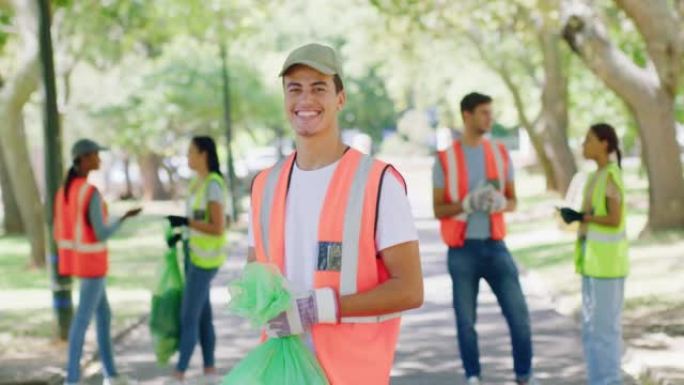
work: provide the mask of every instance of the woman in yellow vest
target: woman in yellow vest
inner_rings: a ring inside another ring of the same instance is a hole
[[[566,222],[581,221],[576,248],[575,261],[577,272],[582,275],[583,325],[583,340],[589,385],[605,385],[622,384],[621,364],[622,342],[621,316],[624,293],[624,282],[628,272],[628,243],[625,230],[625,193],[621,169],[621,155],[618,138],[613,127],[602,122],[591,126],[583,145],[583,155],[597,164],[598,169],[589,176],[585,189],[582,212],[576,212],[567,208],[561,209],[561,214]]]
[[[215,337],[210,296],[211,281],[226,258],[225,247],[225,229],[226,225],[224,204],[226,193],[226,189],[220,169],[215,143],[212,138],[205,136],[198,136],[193,138],[188,151],[188,165],[196,174],[190,185],[186,209],[186,216],[168,216],[171,226],[184,228],[185,270],[186,278],[181,311],[181,328],[178,364],[172,382],[181,383],[184,379],[195,346],[199,340],[202,350],[206,383],[218,383],[214,361]]]

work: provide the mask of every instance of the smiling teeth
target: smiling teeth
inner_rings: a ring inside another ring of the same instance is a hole
[[[318,112],[312,111],[301,111],[297,113],[298,116],[305,117],[312,117],[318,115]]]

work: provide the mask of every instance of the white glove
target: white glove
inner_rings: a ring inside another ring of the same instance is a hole
[[[507,205],[508,205],[508,201],[504,195],[500,191],[496,189],[492,185],[488,185],[485,189],[485,202],[482,207],[482,211],[489,213],[497,213],[505,210]]]
[[[321,288],[311,291],[293,296],[291,307],[286,311],[281,313],[273,319],[267,323],[266,333],[270,337],[283,337],[301,334],[310,329],[313,324],[324,323],[335,324],[338,320],[338,303],[337,296],[334,290],[330,288]]]
[[[487,186],[478,188],[467,194],[463,201],[462,207],[465,213],[469,214],[475,211],[485,211],[488,206],[488,202],[490,193],[489,186]]]

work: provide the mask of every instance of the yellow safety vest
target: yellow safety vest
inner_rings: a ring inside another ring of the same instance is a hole
[[[212,269],[219,268],[225,260],[227,254],[225,234],[217,235],[208,234],[194,229],[189,229],[189,249],[190,259],[193,264],[204,269]],[[219,183],[225,197],[226,187],[222,177],[216,173],[210,173],[200,186],[196,188],[192,197],[192,207],[193,217],[195,212],[203,212],[204,220],[209,221],[209,210],[206,198],[207,187],[211,181],[215,181]],[[198,182],[194,181],[193,186]]]
[[[609,176],[611,176],[618,188],[622,197],[621,201],[622,213],[619,226],[615,227],[601,225],[593,223],[589,223],[587,228],[586,239],[578,239],[575,249],[575,263],[577,272],[585,276],[600,278],[619,278],[627,276],[629,271],[628,244],[626,233],[625,219],[627,215],[622,174],[620,168],[614,163],[610,163],[606,168],[592,174],[589,178],[590,181],[595,175],[597,179],[591,196],[592,202],[593,215],[604,216],[608,214],[606,199],[606,190]],[[585,200],[591,186],[588,182],[585,191]]]

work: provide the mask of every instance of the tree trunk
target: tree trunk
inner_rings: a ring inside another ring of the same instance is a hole
[[[672,139],[675,135],[674,99],[663,90],[654,95],[644,95],[638,109],[632,108],[640,128],[640,137],[643,147],[643,152],[648,175],[649,187],[649,204],[648,227],[653,230],[657,230],[673,228],[684,228],[684,183],[682,176],[682,165],[680,161],[680,151],[677,141]]]
[[[554,170],[555,185],[560,193],[564,195],[567,191],[571,181],[577,171],[574,157],[569,147],[567,131],[568,127],[568,99],[567,95],[568,83],[566,74],[564,70],[560,50],[561,36],[542,27],[540,36],[544,66],[544,81],[542,91],[542,102],[541,121],[546,138],[547,152]]]
[[[556,171],[552,162],[547,153],[544,135],[544,127],[540,125],[541,116],[533,122],[529,119],[525,108],[525,104],[519,88],[513,80],[511,75],[505,66],[494,67],[494,69],[498,72],[512,96],[514,101],[519,122],[527,132],[538,160],[542,167],[546,181],[546,186],[548,191],[559,191],[557,183]]]
[[[130,173],[130,155],[125,155],[123,160],[124,164],[125,187],[125,190],[121,197],[124,200],[133,198],[133,190],[131,178]]]
[[[4,229],[6,234],[25,234],[25,228],[22,222],[18,204],[12,188],[8,170],[5,165],[4,158],[2,152],[2,148],[0,145],[0,189],[2,192],[2,196],[4,215]]]
[[[155,153],[147,153],[138,158],[141,173],[143,192],[143,198],[147,200],[161,200],[168,199],[169,196],[163,185],[159,176],[159,171],[161,167],[161,157]]]
[[[563,193],[566,190],[561,190],[558,185],[558,179],[556,176],[556,170],[553,163],[547,154],[547,150],[545,145],[543,132],[537,132],[538,129],[534,127],[525,127],[535,152],[537,159],[541,166],[545,177],[547,191],[555,191]]]
[[[682,63],[682,51],[679,46],[684,44],[684,33],[667,1],[647,2],[632,0],[615,1],[634,22],[645,41],[649,55],[647,68],[638,66],[610,41],[606,28],[591,8],[571,8],[563,29],[563,36],[571,48],[595,74],[629,106],[638,123],[649,184],[649,218],[647,229],[658,230],[684,227],[684,181],[680,151],[676,138],[674,104]]]
[[[31,250],[29,265],[42,268],[45,264],[45,257],[46,245],[43,206],[31,163],[23,126],[23,107],[37,88],[39,78],[37,32],[38,13],[35,2],[15,0],[13,3],[18,21],[17,23],[22,42],[18,65],[18,70],[13,77],[8,78],[5,84],[0,91],[0,136],[0,146],[3,146],[3,161],[8,170],[14,195],[17,199],[21,217],[29,235]]]

